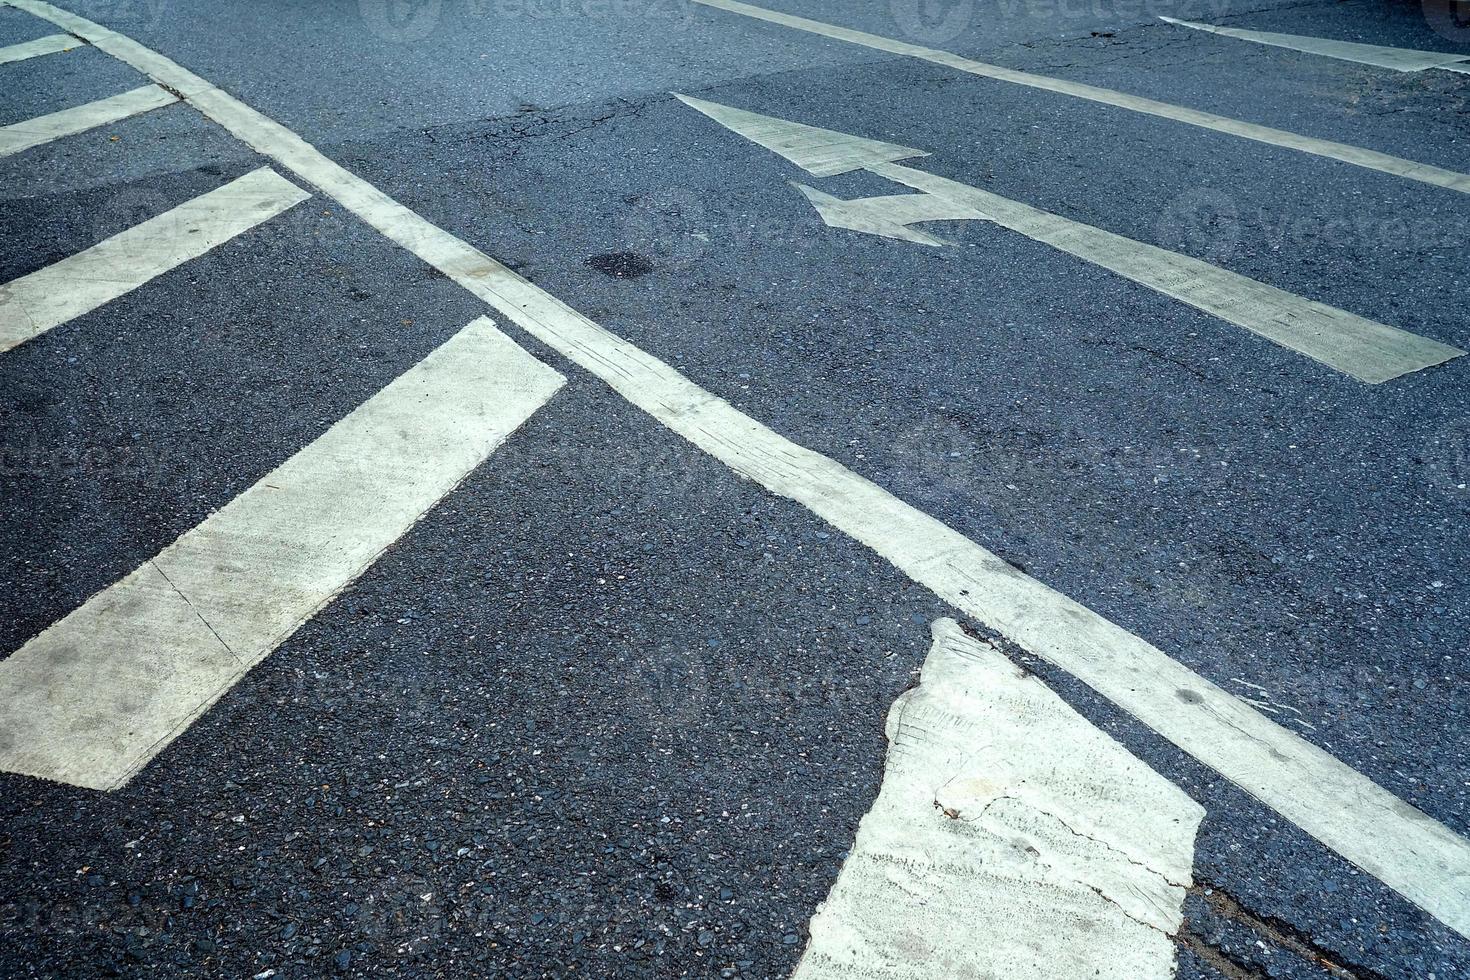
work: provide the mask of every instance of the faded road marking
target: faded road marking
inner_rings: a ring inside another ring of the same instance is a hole
[[[1078,976],[1106,980],[1169,980],[1174,974],[1174,943],[1192,873],[1195,837],[1205,810],[990,646],[965,635],[953,620],[939,620],[919,685],[900,696],[887,717],[888,754],[878,799],[864,818],[834,886],[810,923],[811,940],[792,980],[849,980],[858,976],[895,980],[974,977],[1036,980]]]
[[[99,790],[116,790],[373,562],[554,394],[565,380],[480,317],[307,446],[124,579],[103,591],[0,662],[0,769]]]
[[[1328,141],[1098,87],[978,62],[955,54],[771,10],[733,0],[693,0],[703,5],[906,57],[911,57],[972,74],[1164,118],[1206,129],[1335,160],[1464,193],[1470,193],[1470,174],[1452,171],[1360,147]]]
[[[1470,62],[1470,55],[1397,48],[1325,38],[1231,28],[1181,20],[1160,15],[1159,19],[1171,24],[1277,47],[1404,72],[1414,72],[1436,68],[1464,71],[1463,63]]]
[[[126,119],[145,112],[172,104],[178,100],[175,96],[157,85],[146,85],[121,94],[0,128],[0,156],[11,155],[42,144]]]
[[[674,93],[679,99],[739,135],[810,171],[810,162],[819,163],[821,175],[836,175],[862,169],[922,192],[915,194],[842,201],[809,188],[800,188],[829,225],[926,244],[940,244],[936,238],[906,227],[907,223],[931,220],[988,220],[1053,247],[1247,330],[1364,382],[1375,384],[1451,360],[1465,351],[1282,290],[1197,259],[1134,240],[893,161],[913,156],[915,151]],[[822,147],[815,157],[809,148]]]
[[[0,64],[15,62],[68,50],[79,46],[83,43],[69,34],[57,34],[43,37],[37,39],[0,48]]]
[[[168,271],[199,256],[311,197],[308,193],[265,166],[164,213],[143,222],[66,259],[0,286],[0,351],[8,350],[125,294]]]
[[[74,32],[141,71],[183,92],[206,116],[340,202],[344,207],[604,382],[622,397],[709,454],[778,495],[792,499],[868,547],[942,599],[1071,674],[1346,858],[1462,934],[1470,937],[1470,842],[1128,631],[1019,571],[993,553],[829,458],[799,446],[687,379],[674,368],[605,329],[470,245],[430,222],[331,160],[296,134],[143,45],[39,0],[2,0]]]

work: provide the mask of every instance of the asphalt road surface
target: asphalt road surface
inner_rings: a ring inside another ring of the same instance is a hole
[[[12,0],[0,4],[0,977],[1059,977],[1359,980],[1470,977],[1470,357],[1470,6],[1373,0],[761,0],[256,0]],[[1232,37],[1159,18],[1271,34]]]

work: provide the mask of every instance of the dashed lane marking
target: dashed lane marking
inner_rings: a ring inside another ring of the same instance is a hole
[[[1171,24],[1266,45],[1404,72],[1414,72],[1438,68],[1470,73],[1470,55],[1390,47],[1318,37],[1240,29],[1186,21],[1160,15],[1159,19]]]
[[[0,351],[6,351],[140,287],[148,281],[265,222],[310,197],[308,193],[265,166],[101,242],[77,254],[0,286]]]
[[[78,39],[68,34],[55,34],[0,48],[0,64],[15,62],[64,51],[80,46]]]
[[[1186,890],[1191,885],[1195,838],[1204,809],[989,645],[967,636],[953,620],[939,620],[918,686],[900,696],[887,717],[888,754],[879,796],[863,820],[833,888],[810,922],[811,939],[792,980],[979,978],[1026,980],[1085,977],[1101,980],[1171,980]]]
[[[947,52],[768,9],[733,0],[693,0],[705,6],[894,54],[919,59],[968,73],[1150,115],[1275,146],[1286,148],[1461,192],[1470,194],[1470,174],[1457,172],[1360,147],[1311,137],[1108,89],[984,63]]]
[[[949,179],[895,162],[916,155],[917,151],[676,94],[683,102],[734,132],[820,177],[863,169],[922,193],[842,201],[809,188],[801,188],[828,224],[924,244],[942,244],[906,225],[931,220],[987,220],[1053,247],[1238,326],[1364,382],[1376,384],[1460,357],[1465,351],[1283,290],[1196,259],[1112,233]]]
[[[843,466],[792,442],[690,381],[669,365],[605,329],[470,245],[428,221],[323,155],[305,140],[156,52],[41,0],[2,0],[71,31],[184,95],[205,115],[333,198],[350,211],[605,383],[631,403],[706,452],[777,495],[792,499],[874,551],[937,596],[1084,682],[1179,747],[1460,933],[1470,937],[1470,842],[1143,640],[1018,570],[991,552]]]
[[[94,789],[118,789],[420,519],[559,389],[565,378],[520,348],[482,316],[255,484],[124,579],[95,596],[0,663],[0,769]]]
[[[0,157],[14,154],[52,141],[123,120],[136,115],[172,104],[177,101],[177,97],[157,85],[146,85],[120,94],[0,128]]]

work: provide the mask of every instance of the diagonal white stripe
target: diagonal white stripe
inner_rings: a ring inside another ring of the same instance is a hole
[[[942,51],[776,11],[733,0],[692,0],[706,6],[902,56],[915,58],[983,77],[994,79],[1167,119],[1210,130],[1310,154],[1465,193],[1470,193],[1470,175],[1424,164],[1361,147],[1311,137],[1103,88],[989,64]]]
[[[1398,48],[1325,38],[1241,29],[1186,21],[1160,15],[1160,19],[1168,23],[1266,45],[1404,72],[1415,72],[1433,68],[1441,68],[1470,62],[1470,55]]]
[[[20,61],[49,54],[62,52],[82,45],[81,41],[69,34],[56,34],[0,48],[0,64]]]
[[[0,128],[0,157],[15,154],[42,144],[116,122],[176,102],[177,97],[157,85],[146,85],[121,94]]]
[[[310,198],[308,193],[265,166],[59,262],[0,286],[0,352],[8,350],[122,295]]]
[[[565,380],[480,317],[317,439],[133,573],[97,595],[0,663],[0,769],[102,790],[117,789],[418,521],[558,390]]]

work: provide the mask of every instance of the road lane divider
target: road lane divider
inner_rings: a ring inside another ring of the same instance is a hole
[[[1091,85],[980,62],[959,55],[732,0],[692,0],[703,5],[747,17],[905,57],[918,59],[978,76],[1011,83],[1175,121],[1189,125],[1337,161],[1463,193],[1470,193],[1470,175],[1348,144],[1321,139]]]
[[[0,64],[5,64],[69,50],[81,46],[81,42],[74,36],[67,34],[55,34],[16,44],[0,47]]]
[[[302,138],[160,54],[42,0],[0,0],[53,22],[178,91],[206,116],[292,172],[591,374],[672,431],[774,494],[793,500],[873,551],[946,602],[1082,681],[1169,741],[1456,931],[1470,938],[1470,842],[1141,638],[1013,567],[1000,557],[837,462],[787,439],[685,377],[672,366],[612,333],[462,240],[433,224],[322,154]]]
[[[1170,24],[1276,47],[1403,72],[1415,72],[1431,69],[1445,69],[1470,74],[1470,55],[1391,47],[1326,38],[1232,28],[1182,20],[1159,14],[1159,19]]]
[[[742,137],[777,154],[815,176],[832,176],[863,169],[921,193],[841,201],[809,188],[800,188],[829,225],[929,245],[944,244],[907,225],[930,220],[986,220],[1050,246],[1247,330],[1369,384],[1378,384],[1464,355],[1460,349],[1311,300],[1205,262],[1047,212],[1017,201],[897,162],[922,152],[674,93],[682,102]]]
[[[58,262],[0,286],[0,352],[6,351],[115,299],[280,214],[310,197],[309,193],[265,166]]]
[[[566,380],[480,317],[266,476],[116,584],[99,593],[0,663],[0,769],[99,790],[116,790],[371,564],[550,399]]]
[[[177,102],[177,97],[160,86],[146,85],[120,94],[0,128],[0,157],[12,155],[46,143],[120,121]]]
[[[971,977],[1041,980],[1075,976],[1107,980],[1171,980],[1186,891],[1191,885],[1196,834],[1205,810],[993,647],[966,635],[953,619],[933,623],[933,642],[917,686],[900,695],[887,716],[888,751],[879,796],[863,819],[834,885],[810,922],[810,940],[792,980],[850,980],[861,976],[905,980]]]

